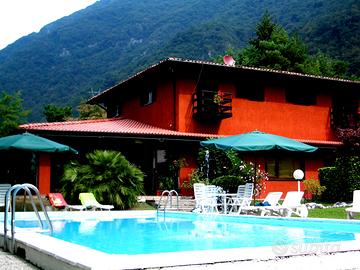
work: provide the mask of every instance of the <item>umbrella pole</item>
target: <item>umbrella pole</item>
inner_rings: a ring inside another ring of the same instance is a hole
[[[256,201],[256,184],[257,180],[256,182],[257,178],[256,180],[257,172],[257,168],[256,157],[254,160],[254,179],[253,183],[254,185],[253,200],[253,205],[255,205]]]

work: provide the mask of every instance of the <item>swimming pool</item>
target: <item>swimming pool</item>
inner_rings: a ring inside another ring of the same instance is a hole
[[[89,219],[85,220],[57,220],[53,221],[54,230],[52,234],[46,232],[47,235],[69,242],[87,247],[110,254],[126,254],[130,255],[190,251],[258,247],[295,244],[332,242],[355,240],[360,231],[360,224],[350,224],[346,222],[324,222],[294,219],[266,219],[257,217],[239,216],[235,217],[212,215],[201,215],[189,213],[168,213],[164,216],[161,212],[158,216],[134,218],[119,218],[108,220]],[[36,221],[16,221],[16,227],[29,228],[38,226]]]
[[[283,256],[317,253],[325,253],[352,250],[360,250],[360,223],[356,221],[313,220],[294,218],[264,218],[245,216],[200,215],[191,213],[172,213],[156,215],[156,211],[129,211],[95,212],[57,212],[49,213],[54,225],[54,232],[52,236],[47,233],[35,233],[25,228],[35,227],[36,223],[28,213],[18,213],[16,225],[20,228],[15,237],[22,248],[25,244],[30,248],[29,254],[36,252],[35,258],[39,257],[38,253],[46,254],[46,261],[52,256],[67,263],[71,263],[72,267],[79,268],[103,269],[144,268],[196,264],[207,264],[219,262],[247,260],[267,260]],[[45,263],[43,259],[34,263]],[[22,218],[20,214],[27,214]]]

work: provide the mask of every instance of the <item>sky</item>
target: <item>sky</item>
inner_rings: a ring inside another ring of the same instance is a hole
[[[23,36],[25,36],[33,32],[39,32],[42,27],[65,16],[69,15],[96,2],[98,0],[0,0],[0,50]]]

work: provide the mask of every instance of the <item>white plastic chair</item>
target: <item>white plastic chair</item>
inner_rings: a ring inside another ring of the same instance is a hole
[[[195,200],[195,209],[192,211],[196,212],[200,212],[203,211],[202,203],[205,198],[205,184],[201,183],[196,183],[194,184],[193,185],[194,194]]]
[[[264,214],[287,217],[291,217],[292,214],[294,214],[301,217],[307,217],[308,215],[308,211],[305,205],[300,204],[303,197],[304,193],[305,192],[299,191],[301,192],[295,191],[289,191],[286,195],[282,204],[278,206],[265,206],[265,209],[268,211]]]
[[[355,213],[360,213],[360,190],[354,190],[353,193],[353,202],[352,207],[348,208],[345,209],[345,210],[347,214],[347,218],[349,219],[353,219]]]
[[[207,212],[210,213],[214,212],[218,213],[218,206],[220,205],[218,202],[218,198],[217,196],[219,188],[214,185],[205,185],[205,197],[202,203],[203,212]]]
[[[254,184],[252,183],[247,183],[244,185],[240,185],[238,188],[237,196],[231,199],[233,200],[229,202],[229,204],[230,208],[229,213],[236,212],[240,214],[242,208],[250,206],[252,200],[254,189]]]

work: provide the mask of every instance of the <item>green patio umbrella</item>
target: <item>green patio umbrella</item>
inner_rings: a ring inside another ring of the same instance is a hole
[[[69,151],[77,154],[76,150],[66,145],[61,144],[26,132],[26,133],[16,135],[8,136],[0,138],[0,150],[23,150],[37,152],[64,152]]]
[[[199,142],[203,146],[213,146],[219,149],[226,150],[232,149],[238,151],[250,151],[248,152],[257,151],[280,150],[302,152],[313,152],[317,150],[317,147],[315,147],[299,142],[295,140],[280,136],[259,131],[255,131],[247,133],[225,137],[217,139]]]
[[[231,136],[206,141],[202,141],[199,143],[203,146],[209,146],[215,147],[222,150],[231,150],[249,152],[267,151],[274,150],[281,150],[299,152],[314,152],[319,148],[306,144],[305,144],[289,138],[267,133],[259,131],[254,131],[247,133]],[[256,180],[256,162],[254,165],[255,178]],[[255,201],[255,194],[254,199]]]

